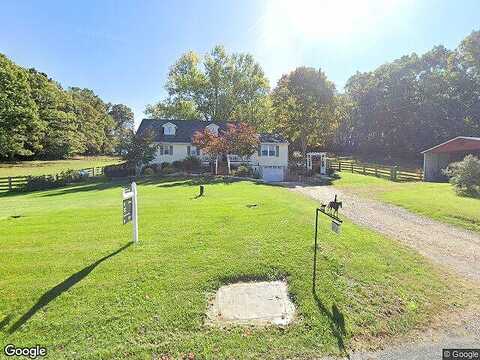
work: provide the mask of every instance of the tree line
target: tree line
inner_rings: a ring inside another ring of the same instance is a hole
[[[272,131],[284,135],[291,144],[290,149],[304,155],[309,150],[332,150],[340,153],[389,158],[418,158],[420,151],[453,137],[461,135],[480,136],[480,31],[474,31],[464,39],[456,49],[450,50],[438,45],[423,55],[411,54],[384,64],[369,72],[358,72],[349,78],[343,92],[339,92],[322,70],[309,67],[300,67],[282,76],[274,88],[270,89],[268,81],[260,65],[248,54],[228,54],[222,46],[218,46],[203,57],[191,51],[185,54],[170,68],[166,84],[167,97],[155,104],[147,105],[146,112],[150,117],[184,119],[225,120],[247,122],[262,131]]]
[[[228,53],[223,46],[217,46],[206,55],[186,52],[170,68],[165,86],[168,95],[158,102],[147,106],[145,112],[151,118],[196,119],[248,123],[260,131],[280,133],[291,143],[290,149],[303,155],[310,150],[329,150],[340,153],[389,158],[416,158],[422,150],[458,135],[480,136],[480,31],[473,31],[453,51],[438,45],[421,56],[414,53],[384,64],[369,72],[358,72],[349,78],[343,91],[339,91],[322,70],[309,67],[300,67],[282,76],[273,89],[260,66],[251,55],[242,53]],[[63,158],[78,154],[105,154],[120,153],[130,146],[133,134],[133,113],[127,106],[120,104],[113,105],[105,102],[89,89],[71,88],[65,89],[45,74],[32,69],[24,69],[0,54],[0,158],[30,157],[47,158]]]
[[[66,89],[47,75],[32,68],[26,69],[15,64],[4,55],[0,53],[0,159],[13,159],[36,158],[53,159],[66,158],[76,155],[114,154],[119,152],[122,146],[133,135],[133,112],[126,105],[106,103],[91,90],[74,87]]]

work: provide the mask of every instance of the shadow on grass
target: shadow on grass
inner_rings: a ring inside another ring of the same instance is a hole
[[[243,181],[252,181],[248,179],[235,178],[218,176],[180,176],[176,177],[158,177],[136,178],[106,179],[97,180],[94,182],[86,182],[67,185],[63,187],[53,188],[35,191],[23,192],[6,192],[0,193],[0,198],[5,197],[12,197],[38,193],[38,197],[52,197],[69,194],[93,191],[100,191],[115,187],[129,185],[132,181],[136,181],[138,185],[157,185],[162,188],[168,188],[184,186],[206,185],[213,184],[230,184]]]
[[[154,179],[156,178],[149,179],[140,183],[145,184],[159,184],[158,187],[167,188],[185,186],[205,185],[214,184],[226,184],[228,185],[235,182],[246,181],[244,180],[235,178],[223,177],[205,176],[200,177],[196,177],[168,178]]]
[[[32,194],[41,197],[47,197],[79,192],[85,191],[100,190],[116,186],[127,183],[125,179],[120,180],[122,181],[115,180],[111,181],[104,179],[94,179],[81,182],[68,184],[63,186],[41,189],[43,190],[25,191],[20,191],[0,192],[0,198],[6,198]]]
[[[344,316],[334,303],[330,311],[323,303],[317,294],[316,290],[312,290],[313,296],[319,311],[328,317],[331,330],[336,339],[339,350],[344,353],[348,356],[345,347],[344,339],[346,335],[345,322]]]
[[[268,182],[258,181],[254,183],[257,185],[262,185],[274,187],[292,188],[299,187],[322,186],[326,186],[333,185],[335,181],[341,178],[336,174],[329,178],[305,177],[300,177],[297,179],[293,179],[288,181],[276,182]]]
[[[5,327],[7,326],[10,321],[12,317],[12,315],[10,314],[8,315],[1,321],[0,322],[0,331]]]
[[[122,185],[127,184],[126,182],[122,181],[112,181],[110,182],[104,182],[96,183],[85,185],[79,184],[81,185],[67,187],[60,190],[54,189],[51,190],[58,190],[56,191],[41,195],[43,197],[51,197],[64,195],[69,194],[85,192],[92,191],[99,191],[104,190]]]
[[[31,318],[37,312],[56,298],[86,277],[100,264],[104,261],[118,254],[133,244],[131,241],[117,250],[105,256],[79,271],[52,288],[41,296],[35,304],[18,320],[9,328],[8,333],[11,334],[17,330]]]

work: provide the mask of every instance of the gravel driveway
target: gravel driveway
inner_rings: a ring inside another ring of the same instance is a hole
[[[343,207],[339,212],[357,224],[370,228],[397,240],[416,250],[424,256],[443,266],[447,267],[469,279],[480,282],[480,235],[476,233],[439,222],[410,212],[400,207],[356,196],[350,192],[342,191],[330,186],[295,186],[290,189],[325,203],[334,199],[334,194],[338,194],[338,200],[343,202]]]
[[[289,188],[293,191],[304,194],[320,202],[327,203],[337,194],[338,200],[343,202],[343,207],[340,212],[356,224],[370,228],[397,240],[412,248],[441,266],[445,267],[474,282],[480,282],[480,235],[476,233],[438,222],[419,215],[414,214],[402,208],[357,196],[351,192],[336,189],[332,186],[297,186]],[[433,360],[442,359],[442,349],[461,348],[465,349],[480,348],[480,310],[475,306],[475,310],[471,309],[466,310],[459,314],[447,314],[448,319],[448,327],[442,321],[439,326],[417,333],[411,339],[396,340],[394,344],[385,344],[383,350],[371,352],[350,352],[348,360]],[[321,360],[330,360],[336,358],[324,358]]]

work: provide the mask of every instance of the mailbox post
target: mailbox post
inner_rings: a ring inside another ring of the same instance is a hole
[[[317,208],[316,210],[315,229],[314,250],[313,273],[313,291],[315,291],[316,283],[317,254],[318,232],[318,223],[319,213],[329,217],[331,220],[331,230],[338,234],[340,231],[341,225],[343,221],[334,214],[331,214],[326,211],[326,205],[322,205],[321,208]],[[337,197],[335,196],[334,202],[336,202]]]
[[[130,189],[123,190],[123,224],[128,224],[131,220],[133,223],[133,239],[134,243],[138,243],[138,215],[137,210],[138,212],[137,201],[137,187],[135,182],[132,182]]]

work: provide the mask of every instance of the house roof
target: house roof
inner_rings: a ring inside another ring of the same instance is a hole
[[[191,120],[154,119],[143,119],[137,131],[137,134],[141,134],[148,129],[152,129],[155,134],[155,142],[191,143],[191,141],[195,132],[204,130],[204,128],[212,124],[215,124],[219,126],[219,131],[226,131],[228,123],[226,122],[213,121]],[[281,135],[262,133],[260,136],[260,142],[265,143],[288,143]],[[171,123],[176,126],[176,131],[175,135],[164,135],[163,130],[163,124]]]
[[[431,152],[432,153],[441,153],[456,152],[474,150],[480,150],[480,137],[473,137],[459,136],[454,138],[421,152],[422,154]]]

